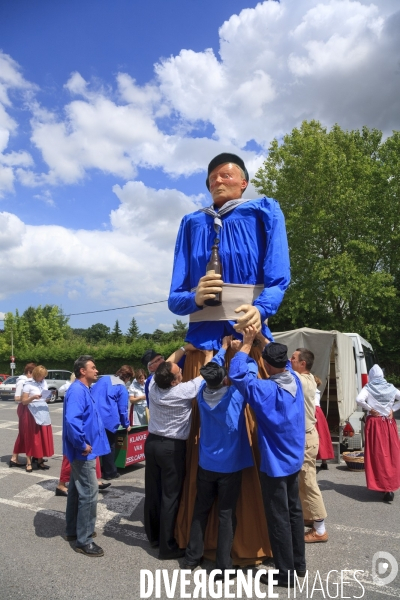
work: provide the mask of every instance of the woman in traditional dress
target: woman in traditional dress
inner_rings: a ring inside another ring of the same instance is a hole
[[[25,438],[25,450],[27,459],[26,472],[32,472],[32,457],[37,457],[37,469],[46,470],[50,468],[44,464],[43,456],[51,457],[54,453],[53,436],[52,431],[50,415],[46,400],[42,395],[47,389],[47,382],[44,380],[47,374],[47,370],[44,366],[40,365],[34,368],[32,374],[32,380],[25,383],[23,388],[22,399],[22,404],[28,407],[29,411],[24,411],[23,417],[24,421],[23,425]]]
[[[313,375],[317,385],[315,397],[315,415],[316,421],[315,428],[317,429],[319,436],[319,448],[316,460],[322,460],[321,469],[327,470],[328,468],[327,460],[335,458],[334,451],[332,443],[331,436],[328,424],[324,414],[320,406],[320,402],[321,394],[318,388],[322,383],[321,379],[317,376]]]
[[[144,369],[137,369],[136,374],[136,379],[134,380],[129,388],[129,400],[131,405],[129,419],[132,426],[147,425],[148,423],[146,412],[147,405],[145,391],[145,385],[146,375]]]
[[[379,365],[374,365],[369,372],[369,382],[361,391],[357,397],[356,401],[362,408],[368,411],[365,427],[365,439],[364,458],[367,489],[384,492],[383,500],[388,503],[394,499],[394,491],[400,488],[400,441],[396,422],[393,418],[393,412],[400,408],[400,391],[384,379],[383,372]]]
[[[21,400],[23,387],[26,382],[32,379],[32,372],[36,365],[37,364],[31,362],[26,365],[24,369],[24,374],[18,377],[16,384],[15,396],[14,399],[18,404],[17,411],[19,432],[15,443],[12,456],[9,463],[9,467],[20,467],[25,466],[24,464],[19,462],[19,453],[25,453],[25,443],[23,425],[24,420],[23,415],[24,411],[28,411],[28,408],[22,404]]]

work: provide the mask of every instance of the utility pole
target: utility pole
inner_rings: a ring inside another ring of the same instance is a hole
[[[11,364],[10,362],[11,373],[12,377],[14,375],[15,363],[14,351],[13,344],[13,327],[11,330],[11,358],[10,356]]]

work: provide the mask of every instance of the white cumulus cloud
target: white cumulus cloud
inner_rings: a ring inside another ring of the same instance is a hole
[[[10,99],[10,93],[15,92],[29,93],[35,91],[35,86],[23,78],[19,65],[11,57],[0,50],[0,199],[6,192],[13,192],[15,176],[14,167],[28,167],[32,165],[33,161],[31,157],[26,151],[16,152],[7,152],[7,148],[9,144],[10,138],[16,131],[18,126],[17,122],[13,119],[7,111],[12,107],[12,103]]]
[[[72,299],[84,296],[106,305],[116,306],[149,302],[168,298],[176,234],[181,218],[187,213],[199,209],[200,197],[190,197],[175,189],[155,190],[147,187],[141,182],[127,182],[123,188],[115,186],[114,190],[121,202],[120,207],[110,214],[111,230],[72,230],[58,226],[33,226],[24,224],[17,216],[6,212],[0,213],[0,277],[7,277],[7,286],[0,297],[30,290],[34,292],[61,294],[65,293]]]

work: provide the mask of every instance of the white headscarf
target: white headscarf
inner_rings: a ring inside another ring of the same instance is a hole
[[[387,404],[393,400],[397,391],[395,387],[384,379],[384,375],[382,370],[376,363],[369,372],[369,383],[365,387],[368,391],[374,398],[374,399],[383,404]]]

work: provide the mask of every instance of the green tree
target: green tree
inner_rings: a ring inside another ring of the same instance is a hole
[[[115,323],[114,327],[111,333],[111,340],[115,343],[122,341],[123,336],[122,332],[120,328],[118,318]]]
[[[87,333],[87,329],[81,328],[71,328],[71,333],[72,335],[77,337],[86,338]]]
[[[307,326],[316,328],[358,332],[383,350],[388,340],[397,340],[391,352],[400,350],[398,320],[395,316],[399,309],[400,249],[400,213],[398,209],[400,197],[400,133],[396,132],[383,143],[381,131],[364,127],[361,131],[344,131],[337,124],[329,131],[316,121],[304,123],[284,137],[282,143],[273,140],[265,164],[257,172],[253,182],[258,191],[278,200],[285,215],[291,256],[292,281],[278,315],[270,320],[274,330]]]
[[[68,318],[64,316],[62,309],[54,305],[47,305],[43,306],[39,305],[38,307],[28,307],[21,316],[21,320],[27,323],[29,331],[29,339],[32,344],[43,343],[48,343],[54,340],[63,339],[67,333],[68,329]]]
[[[188,329],[188,324],[178,319],[177,319],[173,327],[172,335],[173,339],[185,339]]]
[[[135,318],[133,317],[131,320],[126,336],[127,341],[130,343],[139,338],[141,334]]]
[[[159,342],[159,343],[168,341],[168,334],[167,334],[163,331],[161,329],[157,329],[153,332],[152,336],[152,340],[155,342]]]
[[[96,343],[105,341],[109,339],[110,335],[110,328],[105,325],[101,323],[96,323],[87,329],[85,333],[85,337],[88,342],[92,343]]]
[[[28,348],[37,344],[49,344],[58,340],[63,340],[69,335],[70,329],[68,322],[68,318],[63,315],[62,311],[58,306],[52,305],[45,305],[43,308],[40,304],[38,307],[28,307],[20,317],[17,309],[14,315],[8,312],[5,318],[5,339],[7,344],[11,344],[11,332],[16,350],[24,348]]]

